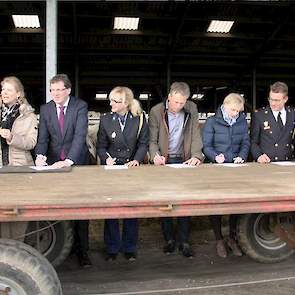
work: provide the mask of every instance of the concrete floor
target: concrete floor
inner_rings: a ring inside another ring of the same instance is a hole
[[[295,256],[281,263],[273,264],[265,264],[257,263],[245,256],[239,258],[231,255],[225,260],[216,256],[213,241],[205,244],[194,244],[195,257],[191,259],[184,258],[178,253],[166,256],[162,253],[160,245],[144,247],[139,249],[138,258],[135,262],[126,261],[122,255],[114,262],[106,262],[101,251],[93,251],[89,253],[94,265],[92,268],[82,270],[78,268],[76,257],[71,257],[57,270],[64,290],[64,295],[95,295],[99,294],[118,295],[144,295],[148,294],[173,295],[177,294],[192,295],[218,295],[222,294],[231,295],[257,294],[262,295],[293,295],[295,288]]]

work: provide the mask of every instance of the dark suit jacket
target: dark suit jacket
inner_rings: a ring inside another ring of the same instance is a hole
[[[86,139],[88,127],[88,114],[87,103],[81,100],[71,96],[66,111],[64,125],[64,134],[62,137],[58,121],[56,105],[53,101],[41,106],[40,113],[39,131],[36,149],[36,154],[46,155],[48,164],[51,164],[60,160],[60,154],[63,146],[67,158],[71,160],[78,165],[87,164],[88,158],[88,151],[86,143]]]
[[[116,164],[123,164],[132,160],[136,160],[139,162],[143,161],[148,150],[148,132],[149,132],[147,123],[144,116],[143,124],[138,137],[137,136],[139,126],[140,116],[135,117],[129,112],[127,116],[126,124],[122,133],[116,112],[114,113],[108,113],[100,117],[100,124],[98,132],[97,145],[97,152],[102,164],[106,164],[106,160],[108,157],[106,153],[107,152],[114,158],[116,158]]]
[[[286,123],[283,129],[281,131],[276,120],[272,112],[270,107],[268,106],[257,111],[252,114],[251,127],[251,152],[254,159],[257,160],[259,156],[263,154],[267,154],[271,161],[281,161],[290,160],[293,158],[292,143],[292,139],[294,128],[295,114],[294,109],[286,106]]]

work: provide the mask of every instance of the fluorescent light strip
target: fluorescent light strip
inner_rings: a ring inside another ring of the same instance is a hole
[[[151,94],[146,93],[142,93],[139,95],[139,99],[142,100],[148,100],[148,99],[150,95]]]
[[[234,21],[228,21],[212,20],[207,30],[207,32],[222,33],[229,33],[234,23]]]
[[[38,15],[12,15],[13,21],[16,28],[40,28],[40,24],[39,17]]]
[[[107,100],[108,95],[106,94],[108,93],[97,93],[95,97],[95,100]]]
[[[199,100],[203,98],[204,96],[204,94],[200,93],[196,94],[193,94],[192,97],[193,100]]]
[[[139,18],[135,17],[115,17],[114,22],[114,29],[117,30],[138,30]]]

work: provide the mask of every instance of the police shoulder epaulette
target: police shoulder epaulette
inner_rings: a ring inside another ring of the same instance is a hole
[[[108,113],[101,113],[101,117],[105,117]]]

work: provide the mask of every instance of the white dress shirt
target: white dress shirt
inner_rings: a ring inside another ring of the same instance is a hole
[[[278,121],[278,117],[280,111],[281,113],[281,117],[283,125],[285,126],[286,122],[286,111],[284,107],[283,109],[282,109],[279,111],[272,111],[274,116],[277,122]]]

